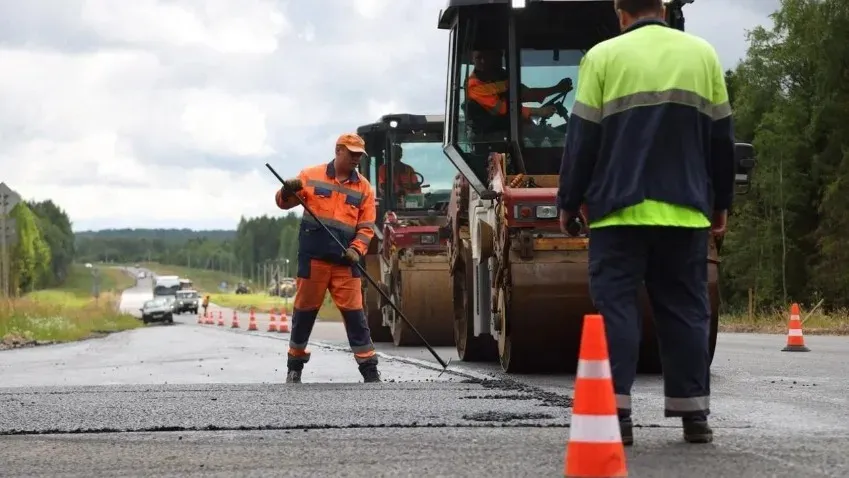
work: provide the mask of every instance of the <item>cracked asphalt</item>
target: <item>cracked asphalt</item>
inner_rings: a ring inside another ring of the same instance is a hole
[[[341,323],[318,323],[314,332],[313,355],[300,386],[284,385],[287,334],[245,331],[213,326],[195,324],[197,317],[185,315],[172,326],[153,326],[83,342],[0,352],[0,476],[470,476],[517,477],[562,476],[565,445],[568,438],[573,377],[565,376],[505,376],[496,365],[454,362],[445,374],[424,349],[379,344],[384,384],[363,384],[347,348]],[[800,354],[781,353],[782,335],[722,335],[713,368],[712,422],[717,437],[712,445],[684,445],[677,421],[662,418],[662,385],[659,377],[640,377],[634,391],[636,445],[627,451],[630,477],[849,477],[849,378],[844,371],[849,359],[849,338],[805,337],[812,353]],[[126,292],[123,306],[132,311],[150,294],[143,286]],[[445,358],[457,356],[451,348],[438,348]]]

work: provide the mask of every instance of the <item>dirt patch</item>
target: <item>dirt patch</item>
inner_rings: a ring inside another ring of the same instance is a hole
[[[480,397],[492,398],[509,397],[513,400],[520,400],[515,396],[522,396],[541,401],[541,406],[568,408],[572,407],[573,401],[571,397],[551,392],[545,391],[533,386],[517,382],[509,379],[495,380],[484,380],[471,378],[463,381],[462,383],[471,383],[479,385],[486,389],[507,391],[515,393],[504,395],[482,396]]]
[[[0,350],[6,350],[39,346],[44,345],[48,345],[56,343],[55,341],[38,340],[30,339],[18,334],[8,334],[0,340]]]
[[[537,398],[533,396],[529,395],[521,394],[509,394],[507,395],[473,395],[460,397],[460,399],[470,399],[503,400],[536,400]]]
[[[537,413],[515,413],[491,411],[489,412],[485,412],[473,414],[463,415],[462,418],[469,421],[490,422],[507,422],[517,420],[533,420],[554,419],[555,417],[549,414]]]

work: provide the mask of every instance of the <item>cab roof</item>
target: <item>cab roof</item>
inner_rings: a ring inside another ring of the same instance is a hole
[[[398,124],[394,129],[403,130],[421,129],[425,128],[431,130],[442,130],[444,123],[444,114],[434,115],[421,115],[404,113],[383,115],[377,122],[361,126],[357,130],[357,134],[364,135],[388,129],[391,122],[396,120]]]
[[[463,7],[467,7],[487,5],[510,4],[513,0],[448,0],[446,7],[440,12],[438,25],[440,29],[450,29],[459,9]],[[561,3],[568,2],[583,2],[608,2],[612,4],[613,0],[525,0],[526,6],[533,3],[539,3],[548,1]]]

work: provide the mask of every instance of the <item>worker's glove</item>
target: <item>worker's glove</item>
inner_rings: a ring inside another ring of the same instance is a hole
[[[345,260],[349,262],[352,266],[360,261],[360,255],[357,250],[352,247],[346,249],[344,256]]]
[[[304,188],[301,180],[297,178],[292,179],[286,179],[283,183],[282,191],[284,195],[296,193]]]

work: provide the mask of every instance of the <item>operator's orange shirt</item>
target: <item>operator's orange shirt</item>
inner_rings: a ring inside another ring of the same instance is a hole
[[[316,215],[346,247],[352,247],[362,256],[367,253],[369,243],[373,237],[376,214],[374,194],[369,183],[358,171],[354,170],[348,178],[342,181],[337,178],[333,161],[327,164],[323,164],[303,169],[298,176],[304,187],[297,194]],[[301,222],[299,237],[299,253],[311,258],[341,263],[343,252],[336,243],[321,227],[308,212],[304,212]],[[299,205],[294,197],[283,200],[282,191],[278,189],[275,200],[279,208],[286,210]]]
[[[422,189],[413,187],[417,182],[417,178],[415,174],[415,169],[411,166],[402,162],[398,162],[395,166],[394,171],[395,181],[394,183],[396,191],[399,190],[415,194],[420,194]],[[382,164],[378,170],[378,182],[381,187],[386,183],[386,165]]]
[[[483,80],[477,70],[473,71],[466,81],[466,89],[468,97],[493,115],[502,116],[507,115],[508,91],[508,85],[507,72],[502,69],[493,75],[491,79]],[[530,108],[522,106],[521,111],[522,116],[527,119],[530,117]]]

